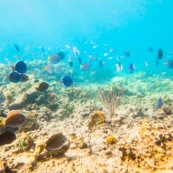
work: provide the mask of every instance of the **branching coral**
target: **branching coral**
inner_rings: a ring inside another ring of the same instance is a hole
[[[119,89],[114,86],[111,87],[107,89],[109,90],[104,90],[100,88],[98,89],[97,94],[97,95],[99,99],[105,107],[109,110],[111,116],[112,115],[113,115],[115,111],[115,110],[119,105],[120,102],[123,95],[123,87],[122,87]]]

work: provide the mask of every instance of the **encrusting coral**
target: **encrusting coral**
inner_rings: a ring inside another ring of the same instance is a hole
[[[89,115],[88,126],[88,130],[91,131],[93,130],[94,126],[95,126],[105,123],[105,119],[106,117],[104,112],[99,110],[97,110],[93,112]]]
[[[108,145],[111,144],[115,144],[117,140],[116,139],[116,138],[112,136],[108,136],[106,139]]]
[[[122,155],[121,159],[123,164],[127,164],[130,166],[136,167],[143,170],[149,170],[162,169],[164,170],[173,160],[173,134],[171,130],[170,133],[168,128],[167,128],[162,124],[156,126],[155,124],[151,123],[148,122],[147,119],[143,119],[139,130],[140,138],[134,140],[130,143],[129,144],[127,143],[120,147],[119,149],[122,153]]]

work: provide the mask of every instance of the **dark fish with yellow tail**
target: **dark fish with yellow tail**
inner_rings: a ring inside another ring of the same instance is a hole
[[[12,110],[14,111],[10,111],[7,116],[7,118],[0,117],[0,127],[4,127],[2,126],[6,127],[17,128],[21,126],[26,122],[26,118],[22,112],[23,111],[17,110]]]
[[[61,132],[53,135],[47,140],[46,145],[46,150],[49,151],[55,151],[61,148],[66,140],[65,136],[64,136]]]
[[[20,52],[20,47],[16,44],[14,44],[14,46],[17,52]]]

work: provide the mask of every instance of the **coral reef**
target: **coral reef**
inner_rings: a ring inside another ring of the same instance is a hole
[[[7,100],[1,103],[1,119],[3,120],[11,109],[22,109],[26,117],[27,121],[18,129],[13,129],[16,136],[16,140],[9,144],[4,145],[0,147],[0,172],[60,172],[67,173],[71,172],[82,173],[121,173],[125,172],[132,173],[161,173],[172,172],[173,150],[173,96],[172,81],[166,79],[164,74],[156,75],[145,73],[137,73],[125,80],[119,77],[114,77],[111,85],[114,85],[121,81],[124,85],[123,97],[120,96],[121,104],[114,102],[119,96],[117,90],[111,89],[105,91],[106,98],[111,94],[118,94],[110,96],[109,102],[117,107],[112,106],[111,110],[116,109],[110,117],[110,111],[99,102],[96,96],[98,84],[90,84],[90,86],[80,87],[66,88],[57,81],[60,79],[61,75],[51,75],[46,72],[36,69],[36,75],[29,74],[30,80],[25,83],[13,84],[0,77],[0,81],[3,85],[0,89],[4,98]],[[34,90],[41,81],[45,81],[45,76],[50,86],[46,92],[41,92]],[[31,68],[42,68],[43,62],[32,63],[28,70],[32,72]],[[164,105],[160,108],[156,108],[155,105],[161,96]],[[62,132],[56,140],[55,145],[49,139],[53,138],[57,132]],[[1,69],[0,73],[9,72],[4,65],[3,70]],[[79,76],[78,79],[87,81],[83,76]],[[0,129],[1,132],[8,130],[4,127]],[[106,86],[100,85],[101,89]],[[162,82],[159,81],[162,76]]]

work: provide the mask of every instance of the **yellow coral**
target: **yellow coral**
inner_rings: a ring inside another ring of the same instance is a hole
[[[35,154],[38,155],[45,149],[45,143],[40,143],[36,145],[35,150]]]
[[[28,134],[24,133],[22,133],[18,139],[17,142],[17,146],[18,146],[20,151],[28,151],[31,146],[32,144],[33,146],[33,142],[32,139]]]
[[[93,128],[93,127],[97,125],[99,125],[105,123],[105,113],[103,111],[97,110],[95,111],[89,115],[88,128],[91,132]]]
[[[106,139],[107,143],[110,144],[115,144],[117,140],[116,139],[116,138],[112,136],[108,136]]]
[[[139,132],[141,136],[145,134],[147,130],[148,128],[149,130],[149,124],[146,118],[145,117],[142,121],[141,128],[140,126]]]

